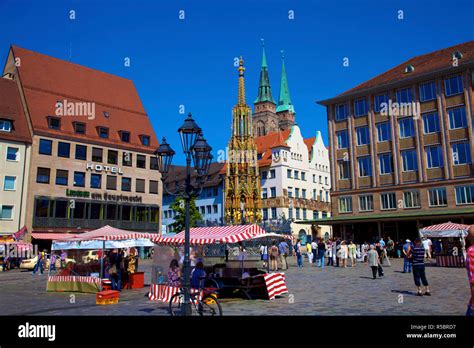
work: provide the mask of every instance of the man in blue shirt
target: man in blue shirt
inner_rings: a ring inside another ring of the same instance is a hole
[[[403,246],[403,250],[402,250],[404,257],[404,266],[403,273],[411,273],[412,264],[411,263],[409,258],[411,250],[412,247],[411,242],[408,238]]]
[[[287,270],[288,268],[287,260],[286,259],[288,255],[289,249],[289,247],[287,243],[284,240],[280,242],[278,246],[279,252],[279,256],[282,270]]]

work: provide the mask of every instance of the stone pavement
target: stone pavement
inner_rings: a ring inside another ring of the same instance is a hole
[[[385,277],[372,281],[370,268],[360,263],[354,268],[346,268],[326,267],[322,269],[311,266],[306,262],[303,269],[296,268],[295,259],[290,259],[290,268],[285,274],[290,293],[273,301],[261,300],[223,299],[222,304],[224,315],[464,315],[467,302],[469,298],[469,290],[465,268],[447,268],[427,267],[427,277],[430,284],[433,296],[429,297],[417,297],[412,274],[401,274],[402,260],[392,260],[392,267],[385,267]],[[47,275],[33,275],[29,272],[14,270],[4,273],[0,271],[0,315],[167,315],[167,304],[149,301],[147,297],[148,288],[122,291],[119,305],[95,306],[95,294],[45,292]],[[145,281],[149,285],[151,262],[147,260],[140,263],[141,271],[147,271]]]

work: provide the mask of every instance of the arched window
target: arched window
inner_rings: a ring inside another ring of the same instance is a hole
[[[260,121],[257,122],[257,136],[262,136],[266,135],[265,124],[264,122],[260,120]]]

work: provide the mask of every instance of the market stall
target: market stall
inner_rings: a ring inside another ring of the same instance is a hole
[[[217,290],[220,297],[232,297],[244,295],[247,299],[258,298],[273,299],[278,296],[288,292],[286,285],[284,273],[269,273],[258,268],[259,258],[251,259],[243,243],[259,237],[265,242],[265,237],[269,237],[262,228],[257,225],[241,225],[239,226],[225,226],[194,228],[190,228],[190,240],[192,260],[200,260],[204,263],[206,275],[205,287],[210,287]],[[185,238],[184,231],[172,237],[157,237],[152,239],[157,245],[168,248],[154,253],[162,255],[169,254],[168,265],[172,258],[180,261]],[[161,277],[153,282],[150,288],[149,299],[167,302],[173,294],[179,291],[179,286],[169,286],[165,274],[166,264],[162,263],[160,270]],[[205,247],[214,245],[219,247],[220,255],[211,252]],[[231,246],[238,243],[237,247]]]
[[[3,270],[13,269],[11,268],[19,267],[22,260],[30,257],[33,252],[33,246],[31,243],[23,241],[22,238],[26,235],[27,231],[25,226],[18,231],[12,234],[4,235],[0,235],[0,268]]]
[[[113,249],[133,249],[137,247],[150,247],[154,245],[150,240],[153,234],[128,231],[115,228],[107,225],[99,229],[81,234],[65,236],[61,239],[52,240],[52,253],[57,257],[71,261],[65,262],[62,268],[52,276],[50,267],[48,278],[47,291],[72,291],[96,293],[109,285],[107,274],[107,261],[106,251]],[[126,275],[123,279],[123,288],[135,288],[144,286],[144,272],[138,272],[128,264],[125,267]],[[129,257],[131,262],[136,262],[135,253]],[[67,259],[62,255],[67,252]]]
[[[436,260],[436,265],[440,267],[465,267],[465,236],[466,238],[470,226],[467,225],[448,222],[446,223],[438,224],[422,228],[419,231],[421,238],[440,239],[445,246],[441,252],[435,254]]]

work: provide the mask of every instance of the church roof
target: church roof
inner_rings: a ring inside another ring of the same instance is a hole
[[[261,66],[260,77],[258,91],[258,95],[254,103],[265,102],[267,101],[276,104],[271,92],[271,88],[268,71],[268,67],[267,65],[264,47],[263,48],[262,64]]]
[[[286,71],[284,62],[284,58],[282,56],[282,69],[280,85],[280,91],[278,105],[275,112],[289,111],[294,113],[295,112],[293,104],[292,104],[289,90],[288,83],[286,75]]]

